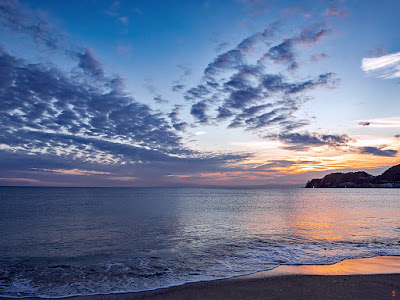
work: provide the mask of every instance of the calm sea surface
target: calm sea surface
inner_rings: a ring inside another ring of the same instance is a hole
[[[0,192],[0,296],[24,297],[28,296],[61,297],[70,295],[106,293],[152,289],[194,281],[222,278],[274,268],[280,264],[321,264],[337,262],[345,258],[356,258],[383,255],[400,255],[400,189],[315,189],[293,188],[271,189],[217,189],[93,188],[19,188],[1,187]]]

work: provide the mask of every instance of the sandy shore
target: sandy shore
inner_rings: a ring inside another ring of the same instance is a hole
[[[378,257],[362,259],[347,260],[331,265],[317,265],[281,266],[273,270],[261,272],[251,275],[222,280],[204,282],[190,283],[179,286],[145,292],[118,294],[71,297],[70,300],[93,300],[98,299],[102,300],[149,299],[258,299],[400,299],[400,256],[393,257]]]

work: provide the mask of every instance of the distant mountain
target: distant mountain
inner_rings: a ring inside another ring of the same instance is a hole
[[[365,172],[334,173],[326,175],[323,179],[313,179],[306,184],[306,188],[382,188],[386,188],[393,187],[400,188],[400,164],[387,169],[383,174],[378,176],[374,176]]]

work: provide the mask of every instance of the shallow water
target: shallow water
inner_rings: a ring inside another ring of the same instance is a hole
[[[400,189],[315,189],[293,188],[269,189],[200,189],[110,188],[15,188],[1,187],[0,192],[0,296],[24,297],[28,296],[59,297],[82,294],[90,294],[145,290],[194,281],[222,278],[274,268],[280,264],[314,264],[333,263],[346,258],[370,257],[380,255],[400,255]]]

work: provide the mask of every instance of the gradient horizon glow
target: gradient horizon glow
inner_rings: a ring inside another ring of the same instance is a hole
[[[260,0],[202,1],[34,1],[0,0],[0,185],[55,186],[263,186],[281,184],[304,185],[307,180],[335,171],[351,171],[364,170],[375,175],[400,162],[400,18],[400,2],[396,0],[380,1],[321,0],[317,1],[264,1]]]

